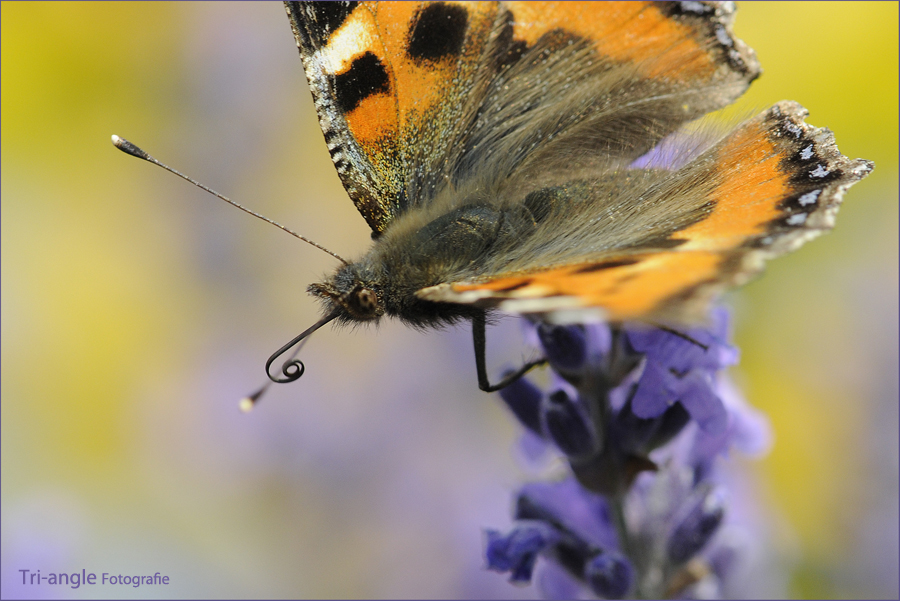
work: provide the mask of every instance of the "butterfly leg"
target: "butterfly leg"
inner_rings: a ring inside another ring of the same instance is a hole
[[[507,386],[535,367],[547,363],[545,358],[528,362],[514,372],[505,376],[498,384],[491,384],[488,377],[485,358],[486,342],[486,322],[485,313],[481,312],[472,319],[473,331],[473,338],[475,353],[478,384],[481,390],[487,392],[494,392]]]
[[[698,341],[685,333],[660,324],[653,324],[659,329],[675,336],[683,339],[701,348],[705,352],[709,350],[709,346]]]

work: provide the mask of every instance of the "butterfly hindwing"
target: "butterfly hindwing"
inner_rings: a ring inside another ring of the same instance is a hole
[[[792,250],[831,227],[845,190],[873,170],[871,161],[848,159],[839,153],[830,131],[805,124],[806,110],[794,102],[781,102],[744,124],[693,161],[644,188],[631,191],[644,204],[664,209],[653,218],[641,210],[633,214],[625,229],[634,232],[632,240],[623,239],[618,247],[566,259],[564,251],[545,252],[540,263],[507,264],[506,271],[474,280],[436,286],[421,291],[419,296],[433,301],[473,303],[521,313],[547,313],[602,307],[604,317],[617,321],[651,317],[665,320],[684,321],[700,317],[709,300],[725,289],[740,284],[762,269],[764,261]],[[670,228],[681,211],[699,209],[703,218],[682,221],[683,227]],[[648,247],[640,244],[641,232],[648,230],[669,233]],[[559,222],[552,227],[569,229],[564,236],[577,241],[585,229]],[[598,225],[591,235],[600,240],[608,239],[603,230],[609,223]]]

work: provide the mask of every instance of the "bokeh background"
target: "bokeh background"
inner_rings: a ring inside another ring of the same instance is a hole
[[[517,428],[498,400],[477,391],[469,329],[419,333],[390,322],[375,330],[320,331],[303,350],[308,372],[300,382],[274,390],[251,415],[239,414],[236,400],[263,382],[263,363],[270,353],[318,317],[304,287],[334,267],[333,259],[110,146],[110,134],[119,134],[201,181],[349,257],[367,248],[368,229],[347,198],[328,158],[284,10],[274,3],[2,3],[2,574],[2,597],[534,597],[534,588],[515,588],[481,566],[481,528],[508,526],[511,494],[528,476],[516,461]],[[898,582],[898,3],[775,3],[740,4],[735,30],[758,54],[765,72],[732,111],[746,116],[782,99],[795,99],[810,109],[809,123],[834,129],[843,154],[875,160],[876,172],[849,192],[834,232],[771,264],[764,276],[730,297],[743,359],[734,375],[751,402],[771,416],[776,442],[768,458],[747,465],[770,520],[772,548],[790,597],[897,598]],[[18,570],[76,571],[170,575],[166,588],[22,586]],[[489,365],[521,359],[518,325],[508,319],[489,334]]]

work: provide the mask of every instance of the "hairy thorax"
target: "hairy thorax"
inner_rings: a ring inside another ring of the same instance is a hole
[[[309,293],[324,299],[327,312],[338,311],[340,321],[373,321],[385,315],[397,317],[414,326],[427,327],[438,326],[468,318],[484,309],[453,303],[436,303],[417,298],[416,292],[424,288],[463,277],[477,277],[482,268],[500,253],[507,251],[531,235],[540,220],[523,204],[506,208],[483,202],[470,202],[452,209],[417,227],[392,227],[376,240],[368,253],[357,262],[341,267],[324,283],[310,286]]]

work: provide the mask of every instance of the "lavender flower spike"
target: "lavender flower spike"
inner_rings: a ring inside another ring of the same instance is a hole
[[[511,581],[529,581],[539,558],[556,566],[542,580],[545,590],[572,590],[572,584],[599,598],[684,598],[716,596],[727,590],[727,580],[741,554],[732,535],[741,525],[731,514],[719,459],[732,448],[757,453],[767,448],[769,436],[765,420],[740,401],[721,370],[737,362],[738,351],[728,343],[728,313],[720,308],[712,314],[709,327],[680,331],[644,326],[612,326],[600,324],[572,326],[532,325],[531,339],[538,340],[553,370],[551,387],[546,392],[525,379],[501,392],[501,396],[524,426],[567,460],[572,475],[552,482],[528,484],[518,493],[513,528],[507,535],[488,531],[487,558],[490,569],[511,573]],[[729,536],[717,536],[727,527]]]

